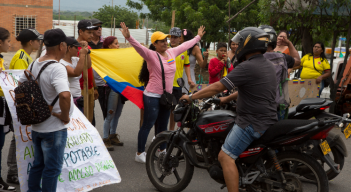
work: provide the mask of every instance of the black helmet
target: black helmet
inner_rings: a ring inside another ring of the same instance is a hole
[[[262,54],[266,52],[269,39],[269,35],[264,31],[261,29],[254,27],[248,27],[238,32],[232,39],[232,41],[239,44],[235,54],[239,62],[243,60],[245,55],[255,52],[260,51]]]
[[[270,37],[269,40],[268,46],[270,46],[274,49],[275,49],[277,41],[277,34],[273,27],[272,27],[268,25],[262,25],[257,28],[264,30],[267,34],[268,33]]]

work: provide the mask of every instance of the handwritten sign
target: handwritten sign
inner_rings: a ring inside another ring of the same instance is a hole
[[[293,107],[298,105],[303,99],[310,98],[317,98],[319,95],[319,87],[316,83],[316,80],[314,79],[309,79],[299,80],[295,79],[289,81],[288,84],[289,95],[291,100],[290,107]]]
[[[64,155],[62,171],[58,179],[57,192],[75,192],[88,191],[108,184],[119,183],[121,179],[118,171],[98,132],[90,123],[82,113],[74,106],[74,111],[71,120],[70,126],[67,130],[67,140]],[[17,117],[16,109],[14,103],[14,94],[13,90],[17,87],[19,77],[23,74],[23,70],[8,70],[1,73],[0,83],[6,98],[13,120],[16,142],[16,154],[19,178],[21,191],[28,191],[28,176],[34,160],[34,148],[31,135],[31,126],[21,125]]]

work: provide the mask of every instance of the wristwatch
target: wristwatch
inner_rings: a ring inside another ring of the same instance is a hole
[[[191,94],[190,93],[189,98],[191,104],[193,102],[192,97],[193,94]]]
[[[98,87],[94,87],[94,90],[98,90]]]

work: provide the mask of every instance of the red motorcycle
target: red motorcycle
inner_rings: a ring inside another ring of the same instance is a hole
[[[344,117],[335,116],[321,120],[284,120],[277,123],[266,131],[262,137],[251,144],[239,157],[236,162],[240,177],[240,189],[246,191],[289,191],[293,192],[306,191],[327,192],[329,187],[327,175],[319,163],[311,156],[303,153],[306,148],[306,142],[314,138],[320,139],[321,135],[325,135],[336,125],[341,126],[343,131],[346,123],[351,122],[346,114]],[[193,175],[194,167],[206,169],[214,180],[221,184],[224,189],[225,183],[221,166],[218,160],[218,155],[226,137],[235,122],[236,112],[225,110],[202,111],[201,107],[197,104],[185,105],[181,103],[174,109],[175,121],[181,121],[181,127],[176,131],[166,131],[158,134],[147,151],[146,164],[147,173],[150,180],[158,190],[170,192],[181,191],[187,187],[191,180]],[[198,162],[195,148],[202,150],[204,157],[204,162]],[[281,150],[295,147],[300,148],[301,152],[290,150]],[[326,144],[321,144],[321,151],[328,149]],[[186,134],[183,128],[191,128]]]

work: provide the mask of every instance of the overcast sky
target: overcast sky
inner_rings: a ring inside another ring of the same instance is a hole
[[[113,0],[60,0],[61,8],[61,10],[80,11],[86,11],[91,12],[96,11],[104,5],[111,5],[112,1]],[[114,0],[113,3],[115,5],[120,5],[124,7],[128,7],[126,5],[127,0]],[[54,10],[58,10],[59,6],[59,0],[53,0],[53,8]],[[146,6],[144,6],[144,9],[140,12],[149,12]],[[135,12],[137,11],[135,10],[134,10]]]

